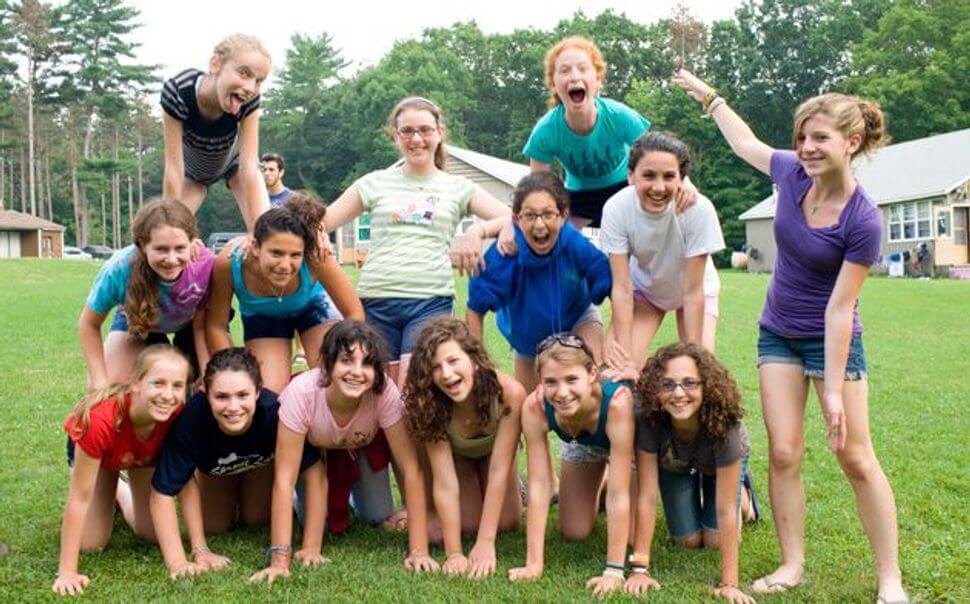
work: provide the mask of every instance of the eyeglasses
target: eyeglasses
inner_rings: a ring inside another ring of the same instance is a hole
[[[403,138],[407,139],[411,138],[416,134],[420,135],[421,138],[429,138],[434,133],[438,131],[437,127],[427,125],[423,125],[416,128],[407,126],[397,129],[397,134]]]
[[[685,392],[694,392],[701,388],[702,384],[702,380],[691,378],[685,378],[683,381],[679,382],[669,379],[663,379],[660,383],[660,389],[666,393],[674,393],[678,387],[682,388]]]
[[[561,212],[548,210],[538,214],[530,212],[524,212],[517,215],[520,221],[526,224],[532,224],[541,218],[544,224],[548,224],[561,216]]]
[[[539,343],[537,349],[538,354],[543,353],[557,343],[567,347],[583,350],[586,354],[591,355],[586,345],[581,338],[573,334],[567,332],[563,332],[548,336]]]

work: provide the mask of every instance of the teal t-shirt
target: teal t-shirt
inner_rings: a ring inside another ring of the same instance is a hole
[[[626,181],[629,148],[635,140],[650,128],[650,121],[624,104],[607,98],[596,97],[597,117],[593,130],[584,136],[572,132],[565,119],[565,111],[562,103],[551,109],[536,123],[523,150],[524,156],[548,164],[557,159],[565,170],[567,190],[575,191],[598,189]]]

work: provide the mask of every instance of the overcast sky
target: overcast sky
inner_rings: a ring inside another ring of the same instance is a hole
[[[368,0],[325,0],[318,2],[303,0],[131,0],[131,4],[139,9],[141,26],[130,38],[140,44],[137,62],[162,65],[159,74],[166,78],[189,66],[204,68],[216,43],[227,34],[237,31],[257,34],[272,54],[275,68],[282,65],[291,35],[296,32],[307,34],[330,33],[335,46],[352,64],[351,71],[377,62],[397,40],[418,37],[423,29],[474,20],[485,33],[509,32],[522,28],[549,29],[581,8],[590,18],[609,8],[641,23],[650,23],[670,14],[675,0],[456,0],[413,0],[393,2]],[[707,23],[731,17],[742,0],[689,0],[684,2],[696,17]]]

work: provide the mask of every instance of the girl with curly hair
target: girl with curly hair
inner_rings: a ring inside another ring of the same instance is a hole
[[[722,561],[722,579],[714,594],[734,603],[749,604],[755,601],[740,590],[738,573],[739,511],[744,508],[746,517],[756,518],[757,514],[753,488],[747,474],[748,436],[742,421],[743,411],[737,385],[713,354],[697,344],[681,342],[663,347],[646,362],[635,388],[641,407],[637,433],[637,460],[638,486],[636,534],[630,559],[632,572],[625,585],[626,592],[638,594],[660,586],[650,574],[650,552],[655,526],[658,489],[662,500],[669,533],[675,543],[690,548],[720,548]]]
[[[404,391],[406,415],[411,433],[425,448],[433,479],[432,493],[434,505],[441,524],[446,558],[442,568],[445,573],[482,577],[494,573],[496,565],[495,537],[498,530],[511,530],[517,526],[520,513],[520,502],[513,468],[520,434],[520,411],[526,392],[513,378],[496,371],[481,343],[472,336],[464,323],[448,316],[431,320],[420,334],[408,370]],[[461,531],[477,531],[477,539],[467,558],[462,554]]]
[[[319,247],[319,236],[326,210],[326,206],[298,191],[282,206],[269,210],[257,219],[248,252],[242,247],[226,248],[216,260],[212,278],[212,294],[205,324],[207,342],[212,353],[233,346],[228,329],[232,296],[236,296],[242,318],[245,346],[258,358],[264,385],[274,392],[281,392],[291,378],[291,338],[298,332],[307,352],[311,354],[307,361],[309,368],[319,365],[320,344],[327,330],[340,318],[364,319],[363,307],[349,280],[332,255]]]
[[[536,363],[541,385],[525,401],[522,412],[522,430],[525,435],[528,461],[528,493],[526,566],[509,570],[509,580],[535,580],[543,574],[543,554],[552,483],[548,437],[549,431],[553,431],[563,440],[559,496],[559,518],[561,531],[566,539],[585,539],[592,532],[597,518],[600,486],[606,469],[607,553],[605,567],[601,575],[591,578],[586,585],[598,597],[623,588],[627,544],[631,533],[631,487],[635,426],[633,395],[628,387],[621,383],[600,380],[593,355],[582,339],[570,332],[551,335],[540,343]]]

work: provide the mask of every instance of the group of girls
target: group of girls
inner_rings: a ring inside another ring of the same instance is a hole
[[[738,388],[713,354],[719,284],[709,256],[725,247],[713,205],[686,180],[691,158],[685,145],[670,133],[647,132],[651,123],[621,103],[600,97],[606,63],[590,40],[569,37],[549,50],[545,66],[553,107],[537,124],[525,148],[533,173],[517,187],[512,210],[466,178],[446,173],[442,111],[432,100],[409,96],[392,109],[387,125],[402,162],[361,177],[327,208],[301,194],[270,210],[257,170],[259,89],[269,70],[269,55],[255,38],[236,34],[218,45],[206,73],[190,69],[164,84],[165,198],[145,205],[132,226],[135,242],[103,265],[78,326],[91,392],[66,419],[72,471],[55,592],[79,594],[89,582],[78,570],[78,552],[106,546],[115,502],[138,535],[158,542],[172,577],[223,568],[230,560],[209,550],[206,537],[239,522],[270,522],[269,566],[252,577],[270,582],[288,574],[292,559],[309,566],[321,563],[323,534],[346,529],[351,511],[374,525],[393,518],[389,465],[393,465],[405,503],[409,548],[404,564],[416,573],[440,568],[429,552],[429,533],[444,543],[443,571],[481,577],[496,571],[495,534],[517,527],[521,512],[515,471],[517,444],[524,434],[528,469],[525,566],[508,571],[510,580],[535,579],[543,573],[545,527],[555,488],[547,432],[564,440],[558,491],[560,527],[566,538],[583,539],[593,531],[602,492],[608,516],[606,564],[586,585],[599,596],[621,589],[638,594],[660,586],[649,563],[659,492],[670,536],[685,547],[720,547],[723,577],[713,594],[733,602],[751,602],[739,585],[739,519],[753,515],[753,490],[745,485],[748,443]],[[900,580],[893,495],[874,455],[868,429],[866,370],[856,304],[868,267],[879,256],[880,214],[852,177],[850,159],[879,145],[885,133],[879,108],[858,98],[827,94],[804,102],[795,116],[794,153],[764,146],[710,86],[683,70],[673,80],[702,104],[738,155],[771,177],[779,189],[778,262],[761,320],[758,363],[770,454],[770,491],[783,565],[751,586],[758,594],[792,590],[802,581],[804,501],[799,468],[808,382],[815,382],[833,450],[856,492],[860,514],[876,555],[880,602],[908,601]],[[232,188],[251,238],[214,258],[198,241],[193,215],[209,186],[222,178]],[[324,235],[365,212],[371,215],[371,246],[355,290],[328,251]],[[482,315],[492,309],[515,353],[515,378],[498,372],[482,346]],[[454,319],[454,266],[471,275],[468,326]],[[680,341],[646,357],[652,338],[669,310],[677,310]],[[295,331],[303,341],[311,370],[290,376],[290,340]],[[234,295],[242,318],[245,349],[233,348],[228,328]],[[600,225],[603,253],[586,247],[577,228]],[[609,294],[614,324],[605,332],[596,307]],[[469,214],[482,219],[453,242],[456,226]],[[191,562],[179,534],[175,497],[189,537]],[[293,512],[304,526],[301,548],[292,547]],[[110,333],[102,345],[99,326],[117,305]],[[566,172],[566,187],[548,172],[554,159]],[[482,241],[497,235],[500,243],[483,257]],[[552,275],[537,289],[531,276],[542,270]],[[466,557],[461,532],[477,534]],[[162,342],[170,332],[186,355]]]

